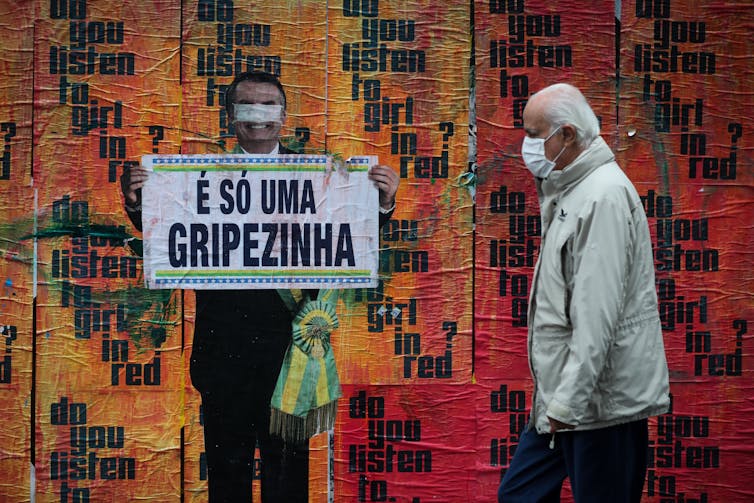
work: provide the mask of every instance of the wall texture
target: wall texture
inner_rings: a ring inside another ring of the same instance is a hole
[[[236,142],[221,106],[225,87],[240,70],[259,69],[279,74],[289,96],[286,142],[306,152],[326,152],[341,156],[375,155],[401,173],[397,212],[382,234],[379,289],[350,291],[340,300],[341,325],[333,341],[344,392],[330,449],[326,433],[312,439],[311,501],[362,501],[491,501],[525,424],[531,389],[526,353],[526,305],[540,234],[536,194],[519,156],[523,107],[529,95],[545,85],[565,80],[580,87],[600,116],[603,134],[644,200],[655,245],[657,286],[671,376],[672,412],[651,421],[650,466],[645,490],[647,502],[742,502],[754,499],[754,490],[746,482],[754,464],[751,446],[752,330],[754,171],[751,125],[754,10],[750,3],[655,0],[623,0],[616,19],[615,2],[516,0],[454,2],[380,0],[194,1],[8,0],[0,2],[0,132],[4,140],[0,178],[0,325],[6,350],[0,357],[0,500],[5,501],[207,501],[200,404],[187,373],[195,306],[192,292],[144,289],[138,236],[123,211],[118,176],[144,154],[223,152]]]

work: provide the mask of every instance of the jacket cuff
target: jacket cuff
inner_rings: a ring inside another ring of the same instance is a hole
[[[386,209],[381,206],[379,206],[379,212],[382,214],[389,214],[393,212],[395,210],[396,206],[396,202],[394,201],[391,207]]]
[[[575,425],[579,423],[575,418],[575,414],[571,408],[561,403],[554,399],[551,399],[547,406],[546,413],[547,416],[569,425]]]

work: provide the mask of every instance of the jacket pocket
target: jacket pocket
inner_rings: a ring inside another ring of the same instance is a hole
[[[659,320],[656,313],[649,313],[642,316],[637,316],[630,322],[620,324],[606,370],[605,380],[600,379],[600,385],[607,395],[606,405],[611,413],[621,417],[637,414],[656,404],[667,374]]]

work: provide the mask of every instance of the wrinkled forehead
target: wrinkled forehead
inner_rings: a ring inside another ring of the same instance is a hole
[[[283,105],[283,97],[278,88],[273,84],[265,82],[259,82],[245,81],[238,84],[233,99],[233,103],[250,104],[266,104]]]

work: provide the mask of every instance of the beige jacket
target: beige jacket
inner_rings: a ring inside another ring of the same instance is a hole
[[[562,171],[555,172],[537,184],[542,220],[542,240],[530,295],[528,344],[530,368],[535,382],[531,421],[540,433],[549,432],[548,416],[583,430],[600,428],[665,413],[669,405],[668,373],[657,303],[651,238],[644,209],[635,188],[615,162],[613,152],[599,136],[581,155]]]

